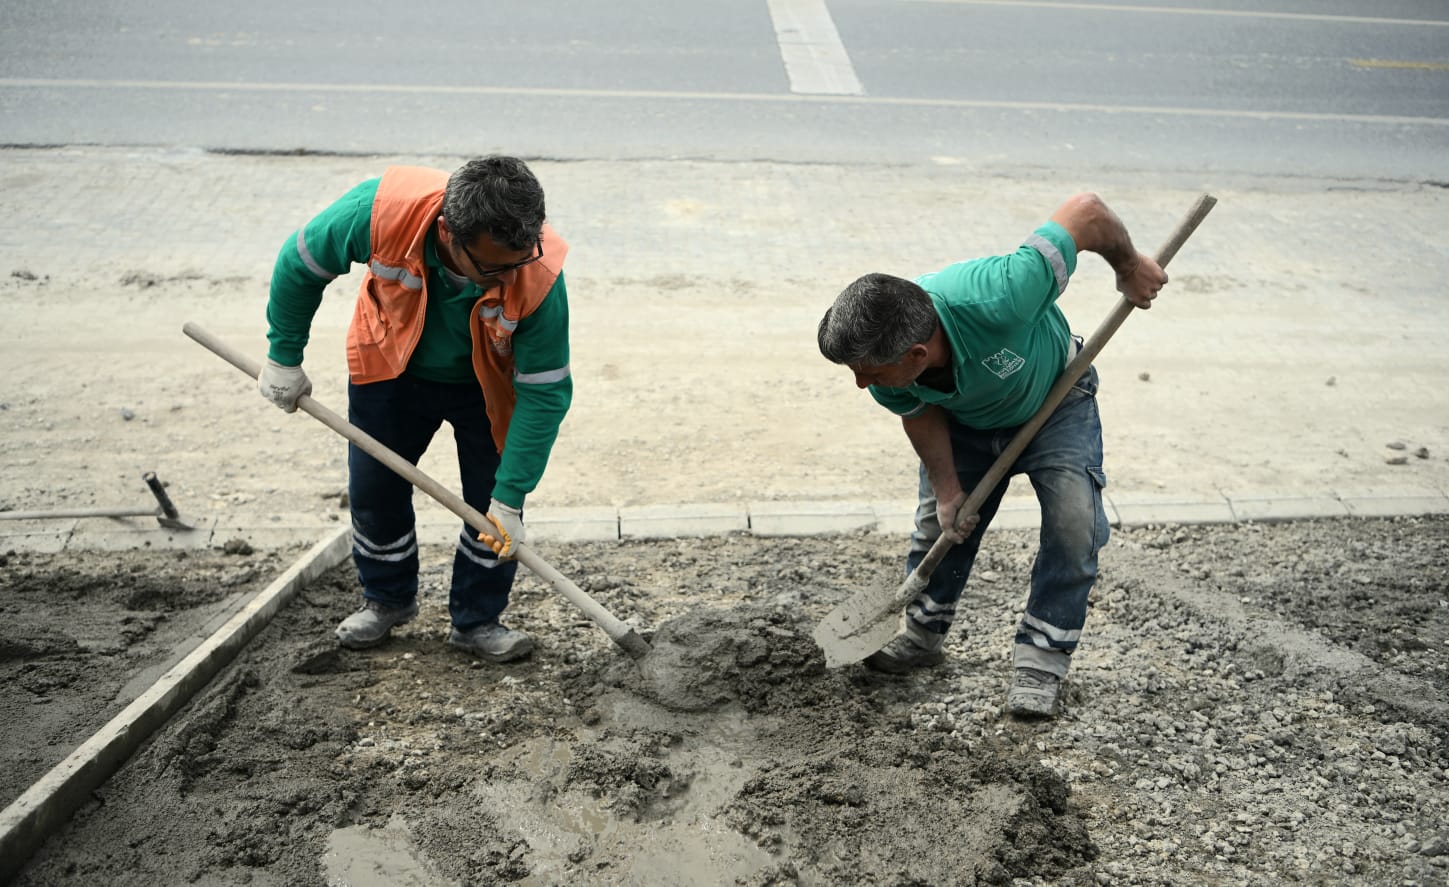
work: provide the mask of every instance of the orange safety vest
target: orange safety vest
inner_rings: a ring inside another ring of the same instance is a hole
[[[426,238],[440,215],[448,173],[434,169],[394,166],[384,172],[372,207],[370,259],[347,336],[347,354],[351,381],[361,385],[395,378],[403,373],[422,335],[427,298]],[[538,309],[559,276],[569,246],[547,223],[542,228],[543,258],[519,269],[511,285],[498,284],[483,293],[471,311],[472,364],[483,391],[495,445],[502,452],[515,403],[512,335],[520,321]]]

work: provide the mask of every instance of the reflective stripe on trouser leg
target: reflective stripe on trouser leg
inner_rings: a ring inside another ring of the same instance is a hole
[[[411,530],[401,537],[387,542],[379,543],[367,537],[364,529],[354,519],[352,557],[364,589],[364,597],[390,607],[406,606],[416,597],[418,566],[418,546],[415,532]]]
[[[1004,481],[988,498],[981,508],[981,521],[965,542],[952,546],[930,577],[926,587],[906,608],[907,628],[923,639],[943,637],[948,631],[954,620],[957,605],[968,579],[984,533],[999,505],[1006,488]],[[919,469],[918,503],[911,543],[906,562],[906,573],[909,577],[941,534],[934,491],[923,466]],[[963,486],[980,475],[973,472],[972,477],[961,476]],[[958,452],[957,465],[959,471],[962,461]]]

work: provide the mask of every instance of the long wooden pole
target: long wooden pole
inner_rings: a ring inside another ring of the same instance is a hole
[[[407,480],[472,526],[480,528],[491,526],[486,517],[462,499],[393,451],[308,395],[298,399],[298,408],[329,427]],[[517,561],[542,578],[599,627],[634,659],[640,659],[651,651],[650,646],[636,631],[617,618],[525,544],[517,542],[515,549]],[[259,363],[223,342],[193,322],[186,322],[182,328],[185,334],[254,379],[261,373]]]

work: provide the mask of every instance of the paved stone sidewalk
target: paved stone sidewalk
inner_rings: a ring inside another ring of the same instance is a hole
[[[1154,250],[1200,192],[1211,191],[1220,203],[1170,268],[1173,282],[1154,310],[1127,323],[1099,359],[1110,496],[1121,521],[1276,518],[1288,501],[1307,515],[1388,509],[1437,507],[1449,486],[1449,303],[1439,290],[1449,271],[1442,221],[1449,216],[1449,190],[1409,184],[1305,180],[1202,181],[1193,174],[1066,179],[1037,169],[1009,179],[959,166],[871,167],[667,161],[536,163],[555,223],[575,245],[568,261],[577,395],[543,484],[530,499],[533,523],[566,509],[600,509],[618,528],[691,523],[700,528],[795,526],[797,503],[827,503],[831,512],[808,519],[838,525],[878,522],[876,503],[897,501],[915,491],[914,467],[897,423],[814,351],[814,324],[842,284],[871,269],[910,275],[963,258],[1013,248],[1067,193],[1088,188],[1103,194],[1135,231],[1142,249]],[[311,504],[345,485],[345,447],[322,429],[292,430],[310,421],[262,411],[241,377],[178,333],[192,319],[251,352],[261,350],[266,282],[275,252],[288,233],[352,185],[394,161],[455,167],[463,158],[220,155],[155,149],[69,148],[0,150],[0,296],[8,305],[0,356],[0,508],[31,509],[132,500],[139,471],[153,468],[171,482],[173,499],[199,519],[255,528],[330,518]],[[353,274],[334,284],[318,316],[307,360],[320,400],[343,407],[341,343],[357,281]],[[1087,257],[1061,302],[1077,331],[1089,334],[1117,300],[1105,264]],[[429,469],[441,483],[457,483],[447,441],[439,439]],[[896,529],[910,502],[883,509]],[[120,407],[136,408],[137,421],[119,425]],[[254,440],[256,453],[242,460],[232,450]]]
[[[905,535],[911,533],[913,503],[819,502],[756,502],[745,508],[722,504],[661,505],[626,508],[596,507],[544,509],[528,519],[530,542],[587,542],[712,536],[742,533],[758,536],[801,536],[865,532]],[[0,521],[0,553],[10,550],[41,552],[203,548],[245,544],[258,548],[312,545],[337,529],[344,515],[333,522],[310,515],[290,515],[262,524],[245,525],[214,518],[197,521],[191,531],[162,527],[145,518]],[[1179,501],[1151,496],[1106,496],[1107,513],[1113,527],[1267,522],[1305,519],[1449,514],[1449,497],[1444,494],[1365,496],[1347,498],[1243,496],[1204,501]],[[1005,499],[989,530],[1036,529],[1041,523],[1035,501],[1018,498]],[[424,545],[453,546],[461,522],[429,516],[419,520],[419,538]]]

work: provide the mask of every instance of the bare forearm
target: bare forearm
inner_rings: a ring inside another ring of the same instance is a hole
[[[1082,193],[1070,198],[1061,205],[1051,218],[1068,232],[1078,249],[1098,253],[1109,263],[1117,276],[1117,287],[1126,299],[1141,308],[1149,308],[1168,278],[1155,260],[1137,251],[1123,222],[1096,194]]]
[[[959,480],[956,474],[946,414],[938,407],[931,406],[917,416],[901,419],[904,429],[923,465],[938,499],[949,501],[961,493]]]
[[[1067,199],[1050,218],[1065,228],[1079,249],[1098,253],[1119,273],[1129,273],[1137,262],[1138,255],[1127,229],[1118,216],[1096,194],[1087,192],[1075,195]]]

